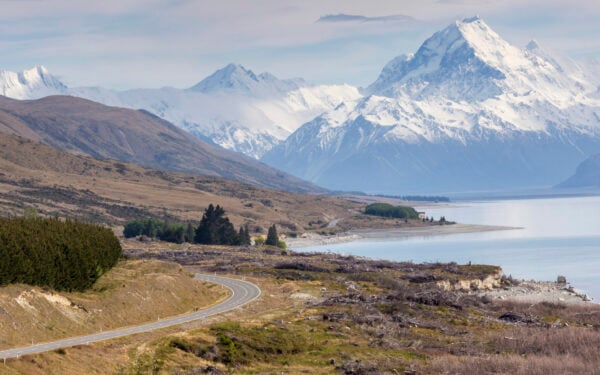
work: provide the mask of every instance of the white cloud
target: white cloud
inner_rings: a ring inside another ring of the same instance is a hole
[[[12,1],[1,0],[0,22],[0,68],[21,69],[34,64],[44,64],[76,84],[99,84],[115,87],[190,85],[230,61],[240,62],[255,70],[272,70],[283,77],[303,75],[312,80],[333,81],[366,84],[376,75],[388,59],[401,53],[414,51],[428,35],[456,19],[479,14],[510,43],[523,44],[534,36],[546,47],[578,55],[600,56],[600,41],[596,20],[600,18],[600,2],[585,0],[562,1],[556,0],[476,0],[329,0],[284,1],[278,0],[118,0],[87,2],[67,0]],[[412,23],[390,22],[356,22],[316,23],[324,14],[360,14],[372,19],[401,13],[421,21]]]

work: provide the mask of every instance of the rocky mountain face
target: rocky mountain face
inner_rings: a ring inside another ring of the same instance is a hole
[[[399,56],[386,65],[377,80],[366,89],[364,97],[348,101],[304,124],[282,143],[265,155],[262,160],[274,166],[332,189],[355,190],[393,194],[411,192],[443,192],[489,190],[550,186],[567,177],[581,160],[600,149],[600,102],[597,95],[598,86],[589,79],[589,74],[572,61],[553,58],[534,41],[524,48],[517,48],[504,40],[478,17],[457,22],[438,32],[424,42],[415,54]]]
[[[600,154],[596,154],[583,161],[577,168],[575,174],[560,184],[558,187],[567,188],[580,188],[595,187],[600,188]]]
[[[95,101],[106,105],[137,109],[144,109],[210,143],[257,158],[285,139],[302,124],[321,114],[334,108],[342,102],[360,97],[359,89],[346,85],[309,85],[301,79],[281,80],[269,73],[256,74],[240,65],[230,64],[188,89],[165,88],[157,89],[137,89],[125,91],[115,91],[97,87],[84,87],[68,88],[44,68],[39,67],[21,72],[0,72],[0,94],[17,99],[36,99],[50,95],[70,95]]]
[[[319,192],[324,191],[316,186],[240,154],[211,145],[192,136],[188,133],[148,112],[107,106],[83,99],[69,96],[51,96],[36,100],[22,101],[0,97],[0,134],[12,134],[49,145],[56,148],[76,154],[88,155],[100,159],[112,159],[134,163],[147,167],[162,170],[185,172],[199,175],[219,177],[284,191],[305,192]]]

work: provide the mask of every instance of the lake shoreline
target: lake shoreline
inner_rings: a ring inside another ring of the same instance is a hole
[[[548,303],[557,305],[580,306],[588,306],[592,304],[597,304],[585,293],[576,289],[567,283],[561,283],[548,281],[530,280],[514,280],[511,286],[497,289],[481,291],[476,292],[477,295],[493,300],[499,300],[518,303],[536,304],[541,303]]]
[[[447,225],[420,227],[388,229],[368,229],[352,230],[331,236],[327,236],[316,233],[309,233],[301,238],[290,238],[286,239],[289,248],[294,251],[301,251],[305,247],[315,247],[354,242],[364,240],[390,240],[415,237],[424,237],[507,230],[520,230],[520,227],[514,227],[470,224],[451,224]],[[571,306],[597,304],[586,293],[576,289],[569,284],[562,284],[550,281],[534,280],[526,280],[514,280],[514,284],[510,286],[491,290],[476,291],[475,294],[494,300],[501,300],[522,303],[547,303]]]
[[[316,233],[306,233],[303,237],[295,238],[285,238],[289,249],[295,250],[307,247],[321,246],[353,242],[368,239],[400,239],[414,237],[424,237],[471,233],[481,232],[523,229],[518,227],[497,226],[487,225],[465,224],[453,224],[419,227],[376,229],[362,229],[352,230],[334,235],[327,236]]]

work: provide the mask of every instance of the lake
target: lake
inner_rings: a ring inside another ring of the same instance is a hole
[[[436,219],[444,215],[447,220],[471,224],[497,225],[523,228],[512,230],[397,239],[361,240],[355,242],[296,249],[302,251],[326,251],[399,261],[428,262],[446,262],[492,264],[501,266],[506,274],[517,278],[555,281],[558,275],[564,275],[574,287],[589,294],[596,302],[600,301],[600,197],[575,197],[472,202],[459,202],[445,206],[417,208]]]

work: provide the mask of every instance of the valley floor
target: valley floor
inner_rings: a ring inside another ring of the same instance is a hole
[[[139,266],[162,265],[148,269],[154,280],[167,280],[159,273],[180,274],[179,265],[164,266],[176,262],[190,272],[215,273],[248,280],[258,285],[263,291],[259,301],[206,321],[139,335],[9,360],[5,366],[0,366],[0,374],[230,374],[399,374],[445,374],[490,373],[531,374],[600,373],[597,348],[600,343],[600,308],[558,284],[523,282],[504,277],[498,267],[482,265],[422,264],[376,260],[333,254],[297,253],[269,247],[225,247],[126,240],[122,242],[126,256]],[[52,316],[37,316],[39,323],[29,331],[52,331]],[[537,292],[560,294],[559,299],[519,300],[518,295],[534,296]],[[106,286],[129,292],[120,282]],[[146,273],[135,272],[135,278],[143,281]],[[220,288],[205,289],[219,296]],[[92,304],[92,299],[81,299],[85,306]],[[174,290],[171,299],[186,291]],[[141,299],[152,304],[161,299]],[[105,289],[97,287],[92,296]],[[66,325],[61,335],[69,333]],[[132,307],[123,307],[124,314]]]

